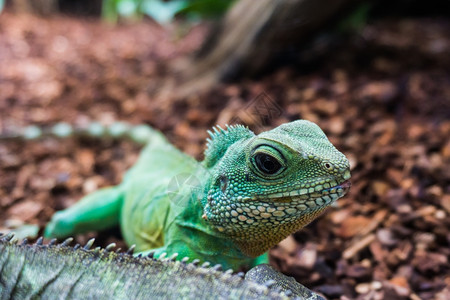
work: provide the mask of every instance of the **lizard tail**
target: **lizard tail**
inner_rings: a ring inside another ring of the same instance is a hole
[[[28,126],[20,130],[13,132],[0,133],[0,141],[15,140],[35,140],[47,137],[63,138],[74,137],[108,138],[115,139],[128,139],[137,144],[142,145],[147,145],[155,135],[160,135],[158,131],[145,124],[136,125],[132,125],[125,122],[114,122],[113,124],[106,126],[94,121],[85,127],[75,127],[65,122],[61,122],[47,128],[42,128],[34,125]]]

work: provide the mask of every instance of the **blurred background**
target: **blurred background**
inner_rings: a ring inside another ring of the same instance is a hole
[[[450,299],[450,0],[415,1],[297,0],[284,1],[156,0],[0,0],[0,133],[14,132],[29,125],[50,126],[60,122],[81,125],[94,121],[109,124],[118,121],[150,125],[162,131],[177,147],[201,160],[208,128],[216,124],[243,123],[257,132],[300,118],[317,122],[335,146],[347,155],[351,163],[353,185],[349,194],[303,230],[291,236],[270,252],[272,265],[330,299]],[[125,171],[137,158],[139,147],[127,141],[46,138],[38,141],[0,141],[0,231],[14,230],[21,236],[40,234],[53,213],[74,203],[82,196],[101,187],[119,183]],[[126,248],[117,229],[106,232],[81,235],[75,239],[80,244],[95,236],[99,245],[115,242]]]

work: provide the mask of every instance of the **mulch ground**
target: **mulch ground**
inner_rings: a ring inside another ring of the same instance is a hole
[[[337,147],[346,154],[351,162],[353,186],[349,194],[306,228],[285,240],[271,252],[271,262],[280,270],[331,299],[450,299],[450,19],[383,20],[370,24],[359,34],[329,52],[313,71],[287,66],[257,80],[244,80],[237,83],[217,86],[213,90],[183,99],[176,99],[164,86],[174,78],[169,65],[183,59],[199,47],[205,34],[205,26],[161,28],[149,21],[112,27],[87,19],[76,19],[60,16],[44,19],[38,17],[3,13],[0,19],[0,132],[10,132],[30,124],[49,126],[61,121],[76,124],[98,121],[108,124],[116,120],[149,124],[163,131],[176,146],[201,160],[207,131],[213,125],[241,120],[257,131],[300,118],[317,122]],[[135,160],[139,152],[138,147],[127,142],[78,139],[57,140],[48,139],[32,142],[9,141],[0,143],[0,231],[7,231],[28,224],[38,224],[42,230],[54,212],[73,204],[83,195],[104,186],[118,183],[125,171]],[[99,246],[114,241],[124,248],[118,229],[106,232],[81,235],[75,239],[81,244],[91,237],[97,237]]]

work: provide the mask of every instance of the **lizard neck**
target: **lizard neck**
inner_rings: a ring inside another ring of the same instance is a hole
[[[229,268],[236,270],[242,266],[251,264],[252,257],[242,252],[239,246],[227,236],[220,232],[206,220],[202,218],[203,214],[203,207],[201,203],[201,194],[194,195],[191,203],[176,220],[177,230],[175,243],[181,243],[187,246],[187,252],[182,255],[190,257],[202,257],[204,260],[214,264],[221,264],[223,268]]]

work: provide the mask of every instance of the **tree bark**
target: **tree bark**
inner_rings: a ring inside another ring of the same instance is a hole
[[[188,92],[209,87],[218,82],[232,80],[245,76],[252,76],[258,74],[273,60],[274,56],[278,55],[289,46],[301,44],[310,36],[328,23],[342,11],[356,1],[354,0],[240,0],[231,8],[217,28],[212,31],[197,55],[182,74],[184,82],[182,87]]]

